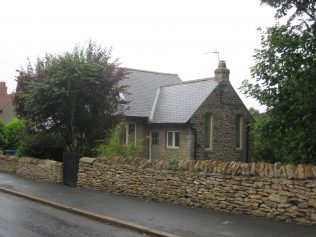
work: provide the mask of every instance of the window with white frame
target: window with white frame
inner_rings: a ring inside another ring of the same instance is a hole
[[[127,124],[126,135],[126,144],[131,144],[136,143],[136,124],[134,123],[129,123]]]
[[[209,150],[213,149],[213,115],[209,113],[206,113],[205,116],[205,149]]]
[[[179,148],[180,132],[176,131],[168,131],[167,134],[167,148]]]
[[[242,136],[243,124],[243,120],[241,115],[237,115],[236,118],[236,147],[237,149],[241,149],[242,147]]]

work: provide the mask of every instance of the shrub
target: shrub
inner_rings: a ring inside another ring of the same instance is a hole
[[[16,118],[11,121],[5,126],[7,138],[6,149],[13,150],[17,149],[18,146],[21,139],[21,137],[24,132],[25,124],[23,120]]]
[[[168,165],[169,169],[176,170],[178,169],[179,161],[178,157],[176,156],[174,156],[170,158],[168,162]]]
[[[123,122],[120,122],[116,127],[114,131],[112,131],[108,139],[102,144],[98,146],[95,150],[96,154],[100,156],[115,156],[113,155],[128,157],[138,157],[142,155],[143,148],[144,144],[144,140],[136,140],[136,143],[130,144],[125,144],[124,138],[123,134],[125,134],[127,124]]]
[[[39,132],[31,134],[25,134],[20,144],[17,149],[17,156],[28,156],[35,157],[43,159],[52,159],[58,161],[62,161],[63,152],[66,148],[66,144],[62,137],[56,133],[50,133]]]

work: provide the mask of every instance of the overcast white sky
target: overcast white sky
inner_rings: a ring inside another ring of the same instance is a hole
[[[10,92],[14,91],[16,86],[15,78],[17,74],[15,70],[26,65],[28,56],[33,62],[38,56],[42,57],[46,53],[57,53],[72,50],[76,43],[85,43],[90,39],[98,42],[107,47],[113,47],[113,56],[120,59],[122,65],[131,68],[174,73],[178,73],[182,80],[189,80],[213,76],[218,63],[216,55],[204,53],[216,50],[220,51],[220,59],[226,61],[231,73],[230,79],[233,86],[236,90],[240,87],[243,79],[250,78],[249,68],[253,65],[252,56],[255,48],[259,48],[260,36],[256,29],[260,27],[264,28],[274,24],[274,10],[266,6],[260,6],[260,0],[244,0],[240,1],[232,0],[132,0],[45,0],[12,0],[0,2],[0,80],[6,81]],[[259,104],[252,99],[247,99],[239,92],[247,107],[259,108]],[[265,109],[260,107],[261,112]]]

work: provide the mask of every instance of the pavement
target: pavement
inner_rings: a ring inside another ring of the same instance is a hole
[[[234,214],[199,208],[193,208],[167,203],[160,203],[132,197],[118,195],[90,190],[81,189],[63,185],[36,181],[0,172],[0,191],[10,192],[15,195],[27,198],[31,200],[57,208],[103,222],[115,224],[128,228],[156,236],[211,237],[222,237],[226,236],[241,237],[250,237],[254,236],[259,237],[277,237],[281,236],[298,237],[314,237],[316,232],[316,226],[309,226],[283,222],[270,219],[259,218],[241,214]]]

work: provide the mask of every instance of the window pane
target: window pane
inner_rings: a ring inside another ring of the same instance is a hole
[[[152,132],[152,144],[154,145],[158,145],[159,143],[159,133],[157,132]]]
[[[175,136],[175,142],[174,146],[177,147],[179,147],[179,132],[174,132]]]
[[[206,115],[205,113],[205,148],[211,148],[211,115],[207,113]]]
[[[158,132],[154,133],[156,134],[156,143],[154,144],[158,145],[159,143],[159,133]]]
[[[167,139],[167,145],[170,147],[172,147],[173,143],[173,132],[168,132]]]
[[[209,148],[212,149],[213,147],[213,115],[210,115],[210,133],[209,131],[210,135],[210,137],[209,135],[210,139]]]
[[[236,121],[236,148],[241,148],[241,143],[242,127],[242,118],[241,116],[237,116]]]

